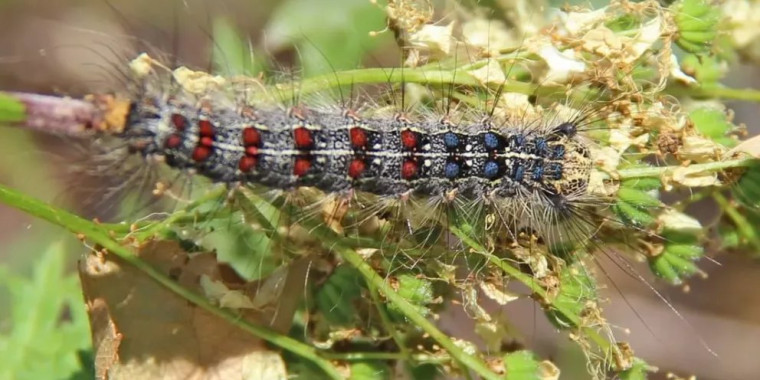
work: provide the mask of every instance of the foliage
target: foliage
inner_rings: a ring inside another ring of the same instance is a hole
[[[303,189],[290,197],[269,197],[249,189],[214,188],[160,220],[128,220],[129,224],[96,224],[4,186],[0,187],[0,201],[79,234],[98,252],[83,274],[85,284],[96,284],[100,272],[155,297],[162,313],[145,313],[106,290],[122,289],[101,284],[84,290],[92,318],[93,310],[108,310],[103,315],[121,333],[135,322],[155,319],[180,331],[190,325],[199,352],[186,370],[239,370],[244,376],[392,379],[400,361],[413,379],[437,374],[474,376],[490,379],[553,379],[559,376],[559,368],[528,351],[484,305],[485,298],[503,306],[520,297],[506,287],[510,281],[522,283],[553,324],[580,346],[592,376],[605,377],[610,371],[630,380],[644,378],[651,369],[625,343],[616,341],[600,307],[599,291],[589,256],[620,245],[629,257],[647,260],[653,274],[675,285],[700,272],[696,262],[704,255],[704,243],[710,239],[703,224],[683,211],[696,201],[710,198],[723,208],[717,227],[722,247],[760,247],[752,194],[758,193],[755,140],[740,142],[742,128],[733,124],[723,99],[760,100],[760,92],[725,87],[719,82],[742,46],[721,40],[742,28],[730,23],[725,8],[706,0],[679,0],[668,6],[656,1],[616,1],[595,10],[565,9],[556,17],[541,12],[542,3],[494,4],[489,13],[464,1],[450,13],[462,26],[437,24],[431,7],[425,2],[286,1],[275,12],[267,29],[277,51],[295,45],[306,79],[280,80],[276,63],[263,59],[264,46],[243,40],[225,18],[213,21],[215,69],[230,77],[242,74],[275,78],[261,87],[292,98],[380,83],[392,88],[390,104],[401,87],[418,114],[440,111],[455,102],[460,109],[491,109],[493,114],[521,112],[520,116],[556,112],[558,118],[588,107],[604,128],[593,128],[596,186],[589,191],[610,202],[605,214],[589,216],[590,225],[598,226],[591,243],[571,247],[553,247],[528,233],[508,242],[489,230],[489,215],[457,211],[438,219],[426,216],[423,222],[378,217],[366,223],[337,201],[324,202],[325,210],[310,212],[298,204],[313,204],[324,195]],[[53,246],[36,265],[34,281],[0,271],[0,283],[12,291],[13,320],[8,335],[0,337],[0,367],[11,376],[65,377],[79,368],[76,353],[86,347],[88,336],[73,277],[62,275],[63,254]],[[492,350],[444,333],[434,321],[459,297],[477,332]],[[356,69],[374,48],[396,42],[404,70]],[[96,341],[97,358],[105,353],[129,353],[148,364],[156,357],[120,346],[122,337]],[[214,356],[231,348],[213,337],[246,333],[233,366]],[[0,97],[0,121],[12,124],[24,109],[5,96]],[[660,200],[666,190],[687,189],[692,196],[672,206]],[[150,244],[179,241],[180,245],[160,252]],[[172,350],[161,351],[160,363],[175,363]],[[113,370],[114,362],[96,362],[98,372]],[[331,16],[320,25],[311,21],[315,13]],[[60,317],[64,304],[71,310],[70,320]],[[111,324],[97,324],[106,333]],[[106,272],[91,271],[101,264]]]
[[[45,251],[41,253],[31,278],[26,278],[9,272],[8,268],[0,267],[0,289],[9,291],[11,295],[12,315],[8,331],[0,336],[0,378],[7,379],[57,378],[68,378],[82,369],[79,354],[90,347],[90,337],[87,319],[81,297],[78,279],[75,275],[64,273],[66,268],[64,246],[56,241]]]

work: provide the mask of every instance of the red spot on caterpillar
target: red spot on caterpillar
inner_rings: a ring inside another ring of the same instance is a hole
[[[244,156],[239,160],[238,167],[241,172],[249,172],[255,167],[257,163],[257,158],[248,156]]]
[[[309,158],[301,157],[297,157],[295,161],[293,171],[294,175],[298,176],[302,176],[306,174],[311,167],[311,162]]]
[[[354,127],[349,130],[350,141],[353,148],[362,148],[366,146],[368,142],[367,134],[366,131],[358,127]]]
[[[185,117],[179,114],[172,114],[171,117],[171,121],[177,131],[183,131],[186,129],[188,121]]]
[[[180,135],[176,134],[172,134],[166,139],[165,143],[165,147],[169,149],[173,149],[179,147],[182,143],[182,138]]]
[[[309,148],[313,145],[313,141],[311,133],[307,128],[303,127],[299,127],[294,129],[293,134],[296,149],[297,148],[305,149]]]
[[[401,139],[402,145],[408,149],[412,149],[416,148],[418,142],[416,133],[410,130],[405,130],[401,132]]]
[[[261,138],[260,134],[258,130],[252,127],[248,127],[243,129],[242,136],[243,144],[246,146],[259,146],[261,142]]]
[[[348,175],[353,178],[357,178],[363,173],[366,168],[366,164],[363,159],[358,158],[354,158],[351,162],[348,169]]]
[[[258,148],[254,146],[249,146],[245,148],[245,151],[246,155],[250,156],[254,156],[258,155]]]
[[[200,146],[211,147],[213,146],[214,141],[212,137],[201,137],[199,141],[199,144]]]
[[[199,135],[203,137],[213,137],[214,135],[214,127],[212,123],[208,120],[201,120],[198,122],[199,130]]]
[[[417,173],[418,167],[417,163],[413,160],[407,160],[402,163],[401,174],[403,179],[409,180],[414,178]]]
[[[192,155],[192,159],[197,162],[201,162],[207,160],[210,156],[212,152],[212,148],[207,146],[197,146],[193,151]]]

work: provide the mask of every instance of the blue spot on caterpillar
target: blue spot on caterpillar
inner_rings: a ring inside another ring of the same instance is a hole
[[[446,163],[445,172],[445,176],[450,179],[454,179],[458,177],[460,172],[460,165],[456,162],[448,162]]]

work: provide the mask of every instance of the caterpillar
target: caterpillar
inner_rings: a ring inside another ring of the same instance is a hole
[[[390,281],[432,289],[428,278],[444,279],[446,265],[467,266],[468,278],[450,280],[471,304],[469,312],[489,322],[471,294],[476,284],[485,289],[502,288],[509,279],[522,278],[556,325],[588,333],[589,324],[608,334],[584,267],[577,264],[584,250],[608,252],[600,230],[617,230],[612,239],[625,245],[645,244],[668,251],[669,247],[694,248],[691,234],[684,242],[666,235],[667,228],[655,231],[646,226],[655,217],[667,227],[667,212],[651,212],[650,208],[668,209],[652,198],[649,187],[623,186],[615,178],[617,166],[636,139],[654,130],[647,122],[665,120],[658,133],[680,139],[694,136],[682,130],[667,130],[676,113],[655,100],[645,104],[647,113],[634,113],[631,98],[648,95],[622,87],[628,83],[601,75],[595,80],[624,95],[621,103],[580,104],[580,110],[555,111],[525,102],[517,106],[508,103],[522,98],[501,94],[513,78],[494,81],[500,86],[493,92],[491,79],[469,84],[462,93],[446,82],[443,86],[452,98],[482,91],[495,103],[460,115],[449,111],[434,116],[396,111],[389,115],[348,107],[311,107],[297,99],[286,106],[255,78],[219,77],[202,72],[170,68],[144,54],[131,62],[125,88],[116,94],[103,93],[76,100],[22,93],[10,93],[25,105],[25,126],[37,129],[52,128],[67,134],[115,138],[118,143],[108,155],[118,160],[131,155],[236,188],[262,190],[271,194],[266,203],[283,206],[277,199],[284,196],[286,206],[307,204],[282,223],[298,233],[297,225],[328,207],[328,215],[319,222],[331,226],[337,234],[317,234],[305,243],[290,230],[278,242],[313,249],[315,240],[329,238],[371,252],[367,255],[382,262],[375,269]],[[618,371],[642,370],[625,346],[612,343],[589,355],[594,375],[612,367],[607,356],[613,357]],[[401,41],[420,38],[400,15],[389,11],[390,24]],[[344,286],[344,269],[328,274],[324,293]],[[316,298],[329,322],[329,310],[345,306],[334,298]],[[617,150],[597,145],[595,131],[610,134],[607,139],[624,147]],[[475,78],[474,63],[453,68]],[[687,148],[677,145],[664,153],[688,156]],[[561,59],[541,50],[537,53],[549,64]],[[630,196],[625,203],[614,198],[617,187]],[[298,199],[311,188],[322,193],[302,201]],[[433,297],[422,297],[425,310],[434,308]],[[597,166],[606,166],[610,173],[601,181]],[[368,235],[381,240],[379,245],[360,240]],[[643,16],[639,29],[649,28],[651,20]],[[661,70],[670,56],[663,54],[657,64]],[[630,155],[633,163],[651,152]],[[268,220],[264,218],[251,224],[260,229]],[[482,67],[491,68],[496,59],[487,59]],[[271,248],[277,238],[267,234]],[[411,75],[416,69],[409,69],[400,76]],[[259,101],[260,95],[277,101]],[[514,75],[525,80],[525,71]],[[696,258],[692,248],[686,256]],[[461,227],[470,227],[469,237]],[[318,228],[306,223],[310,232]],[[349,79],[337,85],[353,84]],[[366,225],[376,223],[368,233]]]
[[[588,192],[592,171],[591,143],[582,133],[593,112],[581,113],[569,119],[547,114],[513,120],[482,118],[456,123],[446,119],[426,119],[400,114],[364,117],[354,110],[318,110],[301,106],[286,108],[244,101],[251,87],[247,80],[239,94],[233,86],[215,87],[201,86],[204,91],[189,91],[212,78],[204,74],[193,75],[193,82],[173,84],[185,69],[170,71],[144,54],[132,62],[132,67],[145,68],[134,96],[92,95],[81,101],[18,93],[12,95],[26,104],[26,124],[33,128],[50,125],[52,119],[60,131],[75,135],[102,134],[115,137],[121,154],[107,153],[115,157],[139,156],[149,164],[157,162],[234,188],[242,186],[277,194],[297,194],[300,189],[317,188],[326,194],[304,208],[306,214],[318,210],[330,199],[337,199],[353,205],[355,225],[338,220],[346,228],[358,228],[368,219],[380,217],[391,222],[391,230],[379,230],[385,243],[379,246],[382,253],[405,266],[403,254],[416,256],[412,262],[458,255],[458,250],[445,249],[446,255],[434,254],[444,239],[433,229],[442,223],[445,229],[456,219],[468,221],[480,233],[493,234],[492,247],[518,243],[518,259],[526,261],[539,278],[547,276],[547,249],[558,249],[555,255],[573,255],[574,248],[556,248],[561,244],[593,244],[592,230],[597,206],[588,203],[602,200],[601,209],[609,202]],[[421,252],[409,253],[396,242],[409,242],[419,232],[425,236],[414,246]],[[473,238],[487,244],[487,235]],[[480,263],[469,269],[478,274]],[[388,275],[399,271],[391,265]],[[541,244],[521,240],[540,239]],[[412,232],[403,230],[410,223]],[[392,217],[382,216],[390,210]]]

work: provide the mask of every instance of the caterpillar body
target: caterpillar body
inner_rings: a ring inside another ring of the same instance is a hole
[[[363,117],[352,109],[313,109],[300,105],[285,108],[266,102],[258,103],[241,99],[253,98],[250,84],[228,88],[198,84],[210,78],[207,74],[183,83],[177,79],[185,69],[166,74],[167,68],[146,55],[142,55],[130,65],[138,74],[132,97],[91,96],[83,108],[91,108],[90,120],[72,122],[71,131],[97,131],[118,137],[125,152],[139,155],[151,162],[160,161],[173,168],[203,176],[214,182],[236,185],[251,185],[273,190],[288,190],[311,187],[344,198],[356,192],[399,199],[435,198],[426,204],[466,208],[486,203],[514,239],[524,227],[548,239],[557,239],[557,224],[578,215],[578,201],[592,199],[587,190],[592,168],[592,159],[588,141],[579,130],[589,115],[580,114],[566,120],[547,114],[521,118],[497,117],[468,117],[455,124],[449,117],[427,118],[396,113],[392,115]],[[36,96],[19,94],[31,109],[50,114]]]
[[[143,156],[162,155],[170,166],[181,169],[191,169],[217,182],[257,184],[276,189],[290,189],[298,187],[314,187],[330,193],[351,190],[386,196],[451,196],[455,194],[471,200],[485,198],[522,199],[526,208],[543,207],[548,204],[558,208],[567,203],[566,198],[584,194],[591,169],[589,151],[576,137],[577,127],[570,121],[551,126],[539,123],[535,126],[505,126],[488,123],[458,126],[444,120],[433,122],[414,122],[403,116],[363,119],[352,111],[335,114],[298,107],[285,112],[280,109],[257,109],[247,105],[223,109],[207,101],[199,112],[192,106],[199,102],[194,98],[188,102],[176,102],[158,106],[152,101],[133,102],[123,134]]]

